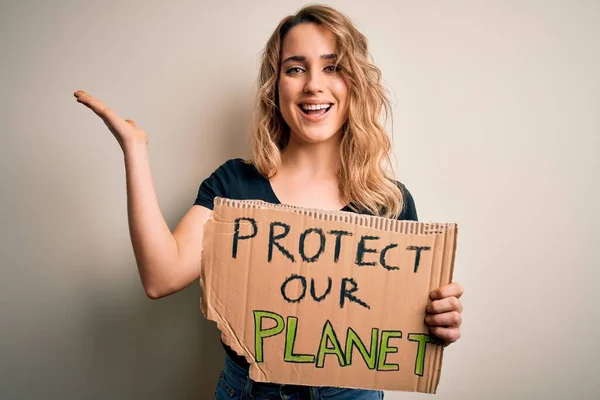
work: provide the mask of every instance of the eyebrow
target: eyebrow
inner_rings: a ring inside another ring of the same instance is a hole
[[[304,56],[295,55],[287,58],[281,63],[284,64],[287,62],[291,61],[304,62],[306,61],[306,57]],[[320,56],[321,59],[328,60],[334,60],[337,58],[336,54],[330,53],[332,54],[324,54]]]

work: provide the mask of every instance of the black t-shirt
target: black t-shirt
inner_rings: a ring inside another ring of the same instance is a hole
[[[240,159],[231,159],[222,165],[200,184],[195,204],[212,210],[215,197],[244,200],[262,200],[271,203],[280,204],[279,200],[275,194],[269,181],[259,173],[255,166]],[[409,191],[402,184],[398,184],[404,195],[404,206],[398,220],[418,220],[414,201]],[[238,355],[228,346],[223,343],[226,353],[241,367],[248,369],[249,365],[244,357]],[[342,211],[353,211],[347,205]]]

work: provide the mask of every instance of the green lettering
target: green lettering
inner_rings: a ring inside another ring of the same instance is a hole
[[[437,339],[430,335],[417,333],[412,333],[408,335],[408,340],[411,341],[418,342],[417,356],[415,362],[415,366],[414,371],[415,375],[423,376],[426,351],[426,347],[427,343],[437,343]]]
[[[310,354],[294,354],[293,352],[297,330],[297,324],[298,318],[290,316],[287,318],[286,333],[286,337],[284,357],[284,361],[288,362],[301,363],[313,363],[315,359],[315,356]]]
[[[346,350],[345,354],[346,358],[346,365],[352,365],[352,348],[356,347],[370,370],[375,369],[375,366],[377,354],[377,344],[379,332],[378,328],[373,328],[371,332],[371,339],[370,352],[368,352],[364,343],[352,328],[348,328],[348,331],[346,341]]]
[[[386,357],[388,353],[398,353],[398,348],[394,346],[389,346],[388,343],[389,339],[394,338],[402,338],[402,331],[382,331],[381,340],[379,350],[379,354],[378,361],[377,370],[382,371],[399,371],[399,364],[389,363],[391,364],[386,363]]]
[[[266,311],[259,311],[255,310],[254,313],[255,335],[255,359],[257,363],[263,362],[263,339],[269,337],[276,335],[282,332],[284,328],[284,322],[283,317],[275,313]],[[262,321],[265,317],[276,321],[276,325],[268,329],[262,329]]]
[[[323,368],[324,364],[324,359],[326,354],[333,354],[337,355],[338,361],[340,366],[345,366],[344,358],[340,343],[336,336],[335,332],[329,320],[328,319],[324,326],[318,351],[317,355],[316,368]],[[327,345],[329,341],[334,347],[328,347]]]

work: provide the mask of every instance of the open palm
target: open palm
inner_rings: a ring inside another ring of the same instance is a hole
[[[124,152],[130,146],[138,144],[147,144],[148,140],[146,133],[137,127],[134,121],[130,119],[124,120],[113,110],[105,105],[98,99],[93,97],[84,91],[78,89],[74,94],[78,102],[84,104],[103,120],[105,124],[113,134]]]

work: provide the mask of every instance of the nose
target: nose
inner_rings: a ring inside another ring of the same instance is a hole
[[[310,94],[319,93],[323,93],[323,84],[321,74],[318,72],[311,72],[306,74],[307,78],[304,88],[304,92]]]

